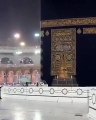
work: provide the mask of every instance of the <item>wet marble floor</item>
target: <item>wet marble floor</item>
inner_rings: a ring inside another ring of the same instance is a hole
[[[82,106],[84,106],[84,109],[81,109],[81,103],[80,105],[78,104],[74,104],[70,103],[72,104],[66,103],[66,104],[51,102],[39,102],[35,101],[27,100],[11,99],[8,98],[0,100],[0,120],[90,120],[88,119],[86,113],[87,115],[88,110],[87,110],[85,105],[82,104]]]

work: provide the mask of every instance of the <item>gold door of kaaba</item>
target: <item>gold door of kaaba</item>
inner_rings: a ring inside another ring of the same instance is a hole
[[[60,78],[65,79],[69,79],[72,75],[76,75],[76,29],[74,28],[66,28],[62,29],[51,29],[51,75],[55,75],[59,77]]]

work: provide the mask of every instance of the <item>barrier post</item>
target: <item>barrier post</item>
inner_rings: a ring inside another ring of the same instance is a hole
[[[1,96],[1,86],[0,89],[0,99],[2,99]]]

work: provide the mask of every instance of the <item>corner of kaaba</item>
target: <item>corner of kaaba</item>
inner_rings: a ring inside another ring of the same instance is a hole
[[[92,86],[96,86],[96,80],[95,82],[96,76],[96,4],[92,2],[94,1],[88,0],[56,0],[58,1],[52,0],[41,0],[41,47],[42,51],[41,56],[41,70],[42,74],[41,76],[42,80],[46,80],[49,86],[79,86],[83,87]]]

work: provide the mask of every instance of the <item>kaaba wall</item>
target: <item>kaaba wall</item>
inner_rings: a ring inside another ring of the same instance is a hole
[[[54,66],[54,61],[55,61],[54,56],[52,59],[52,55],[55,49],[56,52],[56,48],[52,48],[53,44],[52,43],[53,37],[51,36],[54,36],[53,31],[58,31],[58,34],[60,30],[67,31],[67,30],[76,31],[72,34],[73,36],[72,41],[76,40],[76,46],[73,44],[72,43],[73,49],[71,46],[73,52],[71,52],[71,56],[67,57],[71,59],[71,67],[69,67],[71,69],[67,72],[71,71],[71,74],[74,75],[76,74],[76,78],[79,86],[95,86],[96,84],[95,80],[96,62],[96,57],[95,53],[96,49],[96,19],[94,11],[95,11],[95,6],[92,2],[85,0],[81,0],[79,1],[73,0],[70,2],[67,0],[56,1],[50,0],[41,0],[41,31],[42,35],[41,44],[42,51],[41,56],[41,69],[42,75],[41,77],[44,81],[45,79],[50,86],[52,82],[55,71],[59,72],[56,69],[60,68],[57,62]],[[59,44],[56,46],[60,45],[59,43],[55,41],[55,45],[57,43]],[[65,63],[66,66],[67,64],[67,69],[69,64]],[[61,60],[61,64],[59,63],[60,66],[62,63],[62,61]],[[68,39],[67,37],[67,42],[70,38]],[[60,39],[59,39],[56,41],[60,41]],[[63,37],[63,39],[66,39],[66,38]],[[75,49],[76,47],[76,51],[75,53]],[[64,32],[63,35],[64,37]],[[68,43],[67,46],[68,48]],[[64,54],[65,56],[65,51]],[[64,57],[64,59],[63,62],[65,59]],[[53,68],[52,66],[53,64]],[[57,68],[56,67],[57,64]]]

